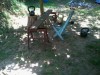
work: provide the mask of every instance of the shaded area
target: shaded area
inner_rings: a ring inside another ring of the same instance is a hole
[[[92,56],[90,57],[89,58],[89,62],[93,65],[94,65],[95,68],[100,69],[100,57],[99,59],[100,55],[100,45],[99,47],[100,43],[100,40],[96,40],[94,41],[90,44],[87,45],[87,51],[88,55]]]
[[[78,14],[78,19],[76,20],[74,25],[69,25],[66,29],[67,34],[65,34],[63,35],[65,40],[63,41],[59,40],[59,38],[53,38],[53,42],[52,40],[51,43],[45,45],[39,41],[34,41],[32,45],[31,43],[31,48],[29,51],[27,48],[27,35],[25,31],[25,27],[21,27],[18,29],[14,29],[8,26],[7,17],[2,12],[2,25],[0,28],[0,70],[2,74],[14,75],[15,74],[21,75],[24,73],[27,75],[28,75],[29,72],[29,75],[90,75],[96,75],[100,74],[99,69],[100,64],[98,63],[100,62],[99,57],[100,49],[99,44],[100,46],[100,41],[96,39],[98,39],[100,39],[100,37],[98,38],[94,35],[97,34],[99,34],[98,20],[100,20],[97,12],[99,12],[99,6],[95,11],[95,9],[90,11],[84,10],[77,10],[75,15]],[[87,38],[81,38],[79,34],[80,32],[80,30],[85,23],[86,27],[88,25],[90,28],[90,32]],[[68,14],[67,11],[59,11],[64,14]],[[54,32],[53,30],[48,31],[53,33],[49,34],[51,36],[52,36]],[[95,43],[93,42],[96,40],[97,40]],[[96,22],[97,20],[97,24]],[[24,36],[25,34],[25,38]],[[87,23],[88,22],[90,23]]]
[[[2,34],[8,31],[9,30],[8,25],[8,23],[6,15],[2,12],[0,14],[0,25],[1,23],[0,30],[0,34]]]

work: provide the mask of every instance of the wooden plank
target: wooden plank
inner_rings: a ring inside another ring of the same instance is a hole
[[[37,19],[37,16],[28,16],[28,21],[27,26],[30,27],[34,24]]]
[[[42,14],[44,15],[40,15],[42,16],[36,21],[35,22],[32,26],[33,29],[35,26],[36,29],[48,18],[50,13],[52,13],[52,10],[47,10],[47,11]]]

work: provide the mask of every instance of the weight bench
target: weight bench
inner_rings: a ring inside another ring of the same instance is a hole
[[[50,13],[51,14],[55,14],[51,11],[53,10],[47,10],[47,11],[42,14],[44,15],[41,15],[41,16],[38,20],[36,15],[34,16],[29,16],[28,19],[28,33],[27,31],[28,35],[28,49],[29,47],[30,39],[34,39],[33,40],[37,38],[32,34],[38,32],[43,32],[43,39],[41,39],[45,42],[48,42],[49,41],[47,32],[47,28],[46,28],[42,26],[44,22],[48,19]],[[39,37],[38,36],[38,38],[39,38]]]
[[[55,32],[54,37],[58,36],[61,40],[64,40],[62,36],[62,34],[65,30],[68,25],[70,20],[71,20],[72,15],[74,14],[74,10],[72,9],[70,12],[68,17],[64,24],[65,25],[59,26],[57,26],[53,25],[53,28],[56,33]]]

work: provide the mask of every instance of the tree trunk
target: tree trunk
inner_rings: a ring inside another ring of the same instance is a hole
[[[43,2],[43,0],[39,0],[40,5],[40,9],[41,15],[44,13]]]

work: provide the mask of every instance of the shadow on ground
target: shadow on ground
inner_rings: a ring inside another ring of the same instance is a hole
[[[31,43],[31,49],[28,50],[27,45],[27,38],[26,27],[21,27],[18,29],[9,28],[8,26],[3,26],[7,24],[7,20],[8,19],[4,20],[6,24],[1,24],[4,25],[0,27],[1,31],[0,32],[0,74],[3,75],[23,75],[21,74],[28,75],[96,75],[100,74],[99,69],[97,66],[95,66],[96,61],[92,60],[92,65],[90,59],[92,55],[92,53],[91,51],[87,52],[91,46],[91,44],[88,49],[87,46],[88,45],[94,41],[98,41],[100,40],[100,36],[97,35],[100,35],[99,27],[96,27],[97,23],[95,26],[90,24],[96,24],[92,21],[97,21],[90,18],[88,19],[89,23],[87,25],[89,26],[90,30],[90,32],[86,38],[84,38],[80,37],[80,31],[82,27],[81,24],[82,21],[88,22],[84,20],[87,19],[83,13],[83,16],[80,14],[82,18],[77,20],[74,25],[69,25],[66,29],[66,34],[63,35],[64,39],[64,41],[61,41],[58,37],[54,38],[51,37],[50,39],[52,40],[51,43],[45,45],[39,41],[36,40],[32,45]],[[98,46],[99,50],[94,47],[90,50],[95,50],[99,52],[100,49],[99,46],[100,41],[98,44],[93,44],[94,46]],[[49,36],[53,36],[53,34],[51,33],[49,33]],[[98,20],[98,17],[93,18]],[[53,30],[52,30],[48,32],[54,32]],[[63,11],[62,13],[64,13]],[[82,24],[84,24],[83,22]],[[95,54],[94,52],[93,54]],[[95,55],[92,57],[94,57]]]

